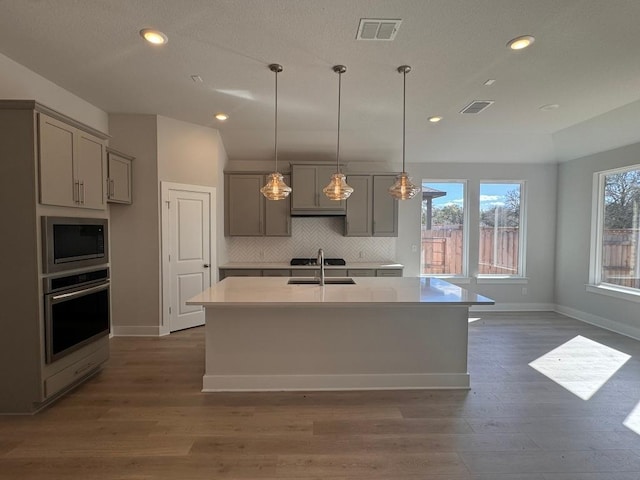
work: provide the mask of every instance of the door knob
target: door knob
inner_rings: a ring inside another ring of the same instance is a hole
[[[204,264],[203,266],[204,268],[208,268],[211,266],[208,264]]]

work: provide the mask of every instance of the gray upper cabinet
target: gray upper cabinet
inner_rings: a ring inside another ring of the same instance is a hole
[[[59,120],[40,113],[39,118],[39,157],[40,203],[48,205],[97,209],[104,210],[106,206],[106,168],[104,140]]]
[[[266,180],[266,175],[259,173],[246,174],[242,173],[225,174],[225,236],[291,236],[290,209],[290,198],[276,201],[267,200],[260,191]],[[289,177],[285,175],[285,181],[289,181]]]
[[[396,175],[373,175],[373,205],[372,209],[373,221],[373,228],[372,235],[375,237],[398,237],[398,200],[389,195],[388,190],[395,181]]]
[[[292,192],[291,215],[345,215],[346,209],[346,201],[335,201],[328,199],[322,190],[330,181],[331,177],[335,171],[335,166],[331,165],[316,165],[298,164],[292,166]]]
[[[348,183],[355,189],[347,201],[345,225],[345,236],[364,237],[394,237],[398,235],[398,202],[388,194],[388,189],[395,180],[395,175],[348,175]]]
[[[107,194],[108,202],[113,203],[132,204],[132,162],[135,158],[108,148],[107,149],[108,176],[107,183]]]
[[[345,236],[364,237],[368,237],[372,236],[372,179],[370,175],[348,175],[348,183],[354,190],[346,202]]]

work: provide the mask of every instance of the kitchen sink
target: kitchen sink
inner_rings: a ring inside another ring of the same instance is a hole
[[[330,277],[325,279],[325,285],[355,285],[355,281],[351,278],[345,277]],[[316,278],[290,278],[288,282],[289,285],[320,285],[320,279]]]

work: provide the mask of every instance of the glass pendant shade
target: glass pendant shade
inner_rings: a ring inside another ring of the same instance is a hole
[[[265,186],[260,189],[261,193],[269,200],[283,200],[291,193],[292,189],[284,183],[283,175],[278,172],[274,172],[268,175],[268,180]]]
[[[413,198],[416,194],[420,192],[420,188],[411,182],[411,178],[407,174],[406,172],[402,172],[401,174],[397,176],[395,182],[388,190],[391,196],[399,200],[404,200]]]
[[[330,182],[327,186],[323,188],[323,193],[331,200],[339,201],[341,200],[345,200],[353,193],[354,189],[347,184],[345,175],[341,173],[334,173],[331,178]]]
[[[323,192],[329,200],[337,201],[346,200],[352,193],[355,190],[347,184],[345,175],[340,172],[339,160],[340,154],[340,123],[341,101],[341,77],[346,71],[346,66],[342,65],[335,65],[332,70],[338,74],[338,108],[337,131],[336,165],[336,172],[332,176],[329,184],[323,188]]]
[[[278,170],[278,82],[278,73],[283,72],[283,67],[278,64],[270,64],[269,69],[275,73],[275,140],[274,144],[275,156],[275,171],[267,176],[268,180],[266,184],[259,191],[269,200],[283,200],[291,193],[292,188],[286,185],[284,181],[283,176]]]
[[[421,190],[421,188],[411,182],[411,178],[406,174],[405,167],[406,129],[406,74],[411,71],[411,67],[407,65],[403,65],[397,68],[398,72],[403,74],[403,128],[402,151],[402,173],[396,176],[396,182],[388,189],[388,193],[397,200],[405,200],[414,198]]]

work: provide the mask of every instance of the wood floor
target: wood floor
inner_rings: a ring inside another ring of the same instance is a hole
[[[401,391],[227,394],[200,394],[204,360],[204,333],[202,327],[159,338],[113,338],[111,359],[105,370],[37,416],[0,417],[0,479],[92,480],[201,479],[270,479],[529,480],[640,480],[640,342],[551,313],[525,314],[483,314],[471,324],[469,361],[472,384],[471,391]],[[560,380],[577,395],[532,368],[529,363],[579,336],[589,339],[546,357],[545,368],[557,369]],[[622,356],[626,361],[611,377],[605,366]],[[610,347],[596,352],[589,345]]]

